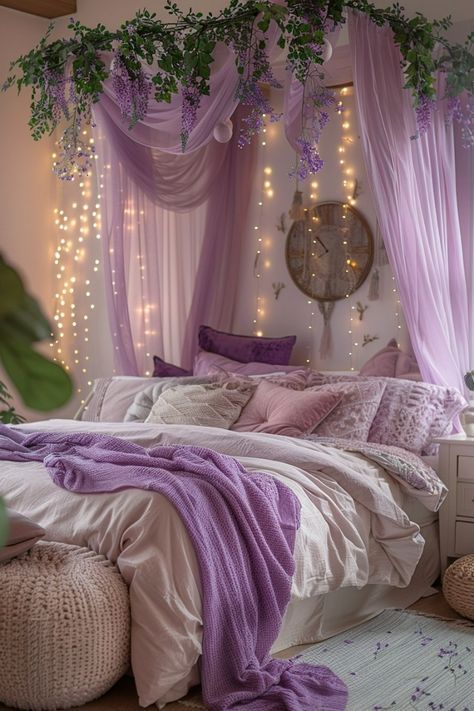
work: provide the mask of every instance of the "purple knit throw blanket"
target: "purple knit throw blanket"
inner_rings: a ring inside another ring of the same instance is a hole
[[[208,449],[192,446],[159,446],[148,449],[115,437],[90,433],[67,434],[40,432],[27,434],[0,424],[0,460],[43,462],[55,484],[70,491],[81,493],[111,492],[131,487],[154,491],[163,495],[174,505],[183,521],[195,550],[201,573],[203,616],[203,649],[201,667],[203,699],[207,707],[216,711],[243,709],[250,711],[333,711],[345,709],[347,699],[346,685],[327,668],[285,660],[272,659],[268,653],[279,632],[284,612],[289,601],[294,564],[293,552],[301,505],[291,490],[277,480],[263,473],[247,473],[235,459]]]

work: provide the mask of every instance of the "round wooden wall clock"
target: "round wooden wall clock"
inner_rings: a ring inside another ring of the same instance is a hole
[[[336,301],[354,293],[363,283],[370,271],[373,261],[373,237],[368,223],[358,210],[347,204],[339,202],[325,202],[316,205],[305,212],[306,219],[294,221],[289,230],[286,242],[286,261],[289,272],[296,286],[310,298],[319,301]]]

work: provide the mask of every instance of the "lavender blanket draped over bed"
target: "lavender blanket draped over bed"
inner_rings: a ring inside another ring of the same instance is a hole
[[[132,487],[155,491],[165,496],[176,508],[186,527],[200,565],[204,616],[202,670],[203,700],[210,709],[221,710],[243,708],[255,711],[308,711],[345,709],[348,693],[344,683],[327,668],[270,658],[268,653],[278,634],[284,612],[290,598],[291,581],[294,570],[293,550],[299,521],[300,504],[289,488],[266,474],[248,474],[236,460],[208,449],[191,446],[159,446],[147,449],[115,437],[89,433],[67,434],[40,432],[28,435],[0,424],[0,459],[12,461],[43,461],[53,481],[60,487],[79,493],[110,492]]]

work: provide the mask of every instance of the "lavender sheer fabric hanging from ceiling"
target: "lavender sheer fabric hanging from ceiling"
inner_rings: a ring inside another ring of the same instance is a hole
[[[217,48],[211,83],[211,96],[204,98],[196,127],[190,136],[186,153],[181,154],[181,98],[176,96],[171,104],[158,104],[151,99],[146,119],[130,130],[122,118],[109,81],[99,104],[94,108],[102,202],[102,227],[104,251],[104,274],[117,371],[123,374],[150,374],[153,353],[190,368],[197,346],[197,331],[201,321],[225,329],[230,327],[238,277],[238,257],[243,236],[255,162],[255,145],[239,150],[238,137],[243,111],[235,98],[238,78],[232,53],[223,46]],[[213,129],[217,122],[231,116],[234,123],[234,136],[228,144],[218,144],[213,138]]]
[[[416,131],[410,93],[402,87],[399,49],[394,45],[392,31],[387,27],[376,27],[367,16],[351,11],[348,19],[355,88],[363,148],[378,219],[393,271],[397,281],[400,297],[413,347],[425,380],[438,384],[449,385],[464,390],[463,373],[470,367],[468,287],[464,265],[463,242],[460,226],[458,198],[463,199],[456,182],[456,163],[453,126],[447,120],[446,101],[438,101],[431,128],[416,140],[409,139]]]

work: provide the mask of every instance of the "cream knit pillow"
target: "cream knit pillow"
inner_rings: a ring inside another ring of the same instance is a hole
[[[230,379],[228,382],[179,386],[172,387],[163,392],[153,406],[150,413],[145,422],[160,424],[182,424],[215,427],[227,429],[239,418],[242,409],[247,403],[255,390],[256,384],[235,382]]]

